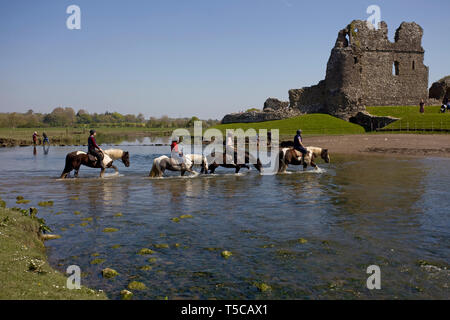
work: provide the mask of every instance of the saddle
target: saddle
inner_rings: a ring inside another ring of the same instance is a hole
[[[293,148],[290,149],[294,152],[294,153],[297,159],[297,160],[301,162],[302,158],[302,153],[299,151]]]
[[[97,159],[94,155],[90,154],[88,154],[88,158],[89,162],[91,162],[93,166],[97,166],[99,163],[99,161],[103,161],[103,159]]]

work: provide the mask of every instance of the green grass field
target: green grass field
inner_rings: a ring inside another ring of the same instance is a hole
[[[360,134],[365,132],[361,126],[347,122],[343,120],[324,114],[310,114],[308,115],[304,115],[293,118],[281,120],[263,122],[249,123],[238,123],[219,125],[213,127],[225,132],[226,129],[241,129],[246,130],[252,128],[258,131],[260,129],[279,129],[279,133],[281,137],[291,136],[295,135],[297,129],[302,129],[304,135],[329,135],[352,134]]]
[[[394,122],[382,129],[384,131],[394,130],[409,131],[431,131],[450,130],[450,113],[440,113],[440,106],[429,106],[425,107],[425,114],[420,114],[418,106],[382,106],[380,107],[367,107],[367,111],[373,115],[382,116],[391,116],[401,119],[395,122]]]
[[[0,139],[11,139],[15,141],[17,145],[24,145],[32,143],[32,136],[35,130],[39,135],[42,140],[42,133],[46,132],[52,144],[86,144],[89,133],[89,129],[83,128],[78,128],[70,127],[66,128],[54,127],[49,127],[47,128],[0,128]],[[123,138],[153,135],[170,135],[173,129],[163,128],[118,127],[117,127],[96,127],[97,135],[97,139],[99,143],[119,143]]]

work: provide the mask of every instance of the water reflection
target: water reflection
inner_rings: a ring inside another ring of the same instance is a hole
[[[133,279],[144,282],[149,289],[135,294],[136,299],[157,297],[278,299],[295,298],[445,298],[449,280],[440,274],[434,278],[416,263],[421,259],[446,263],[450,254],[447,210],[450,203],[446,193],[450,172],[448,160],[387,159],[382,157],[334,157],[333,164],[321,166],[323,172],[310,171],[271,176],[260,176],[254,169],[237,175],[221,167],[216,174],[182,178],[176,175],[161,179],[150,179],[146,177],[153,158],[167,151],[167,147],[145,147],[136,145],[127,147],[131,156],[131,168],[120,167],[120,175],[98,180],[98,170],[83,168],[81,179],[56,180],[66,156],[74,147],[60,148],[55,146],[46,157],[33,157],[29,148],[0,150],[2,178],[0,182],[1,197],[7,201],[8,206],[15,206],[15,196],[23,194],[33,207],[41,200],[54,200],[54,207],[39,207],[39,214],[63,238],[47,243],[51,263],[62,271],[70,264],[78,264],[88,275],[83,280],[86,285],[105,290],[111,298],[119,298],[119,292]],[[372,264],[380,265],[383,276],[383,290],[375,293],[365,289],[366,267]],[[113,281],[105,281],[99,275],[103,267],[114,267],[121,275]],[[254,281],[268,283],[274,289],[269,293],[261,293],[253,285]],[[154,262],[149,262],[149,257],[136,254],[142,247],[155,249]],[[220,254],[223,249],[233,252],[232,258],[225,260]],[[187,213],[193,217],[175,222],[171,219]],[[105,260],[104,264],[92,265],[93,255]],[[139,268],[152,263],[152,271],[144,271]],[[116,228],[117,232],[105,233],[104,228]],[[168,244],[167,248],[156,248],[154,244]]]

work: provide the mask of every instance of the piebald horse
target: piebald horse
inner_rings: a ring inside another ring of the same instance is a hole
[[[67,154],[66,159],[65,167],[62,173],[60,178],[62,179],[66,178],[69,173],[73,170],[75,170],[75,177],[78,177],[79,170],[81,165],[84,165],[91,168],[101,168],[100,163],[97,161],[93,162],[89,157],[89,156],[86,152],[78,151]],[[104,157],[103,162],[106,168],[113,168],[118,174],[118,168],[113,165],[113,161],[119,160],[122,161],[126,168],[130,166],[129,153],[125,151],[118,149],[110,149],[104,151]],[[105,170],[106,169],[102,169],[100,173],[100,178],[103,178]]]
[[[289,164],[294,165],[303,165],[303,168],[305,171],[308,165],[314,167],[317,171],[318,167],[314,161],[317,158],[321,157],[326,163],[330,163],[330,158],[329,154],[328,149],[324,149],[316,147],[306,147],[307,151],[302,162],[302,154],[298,151],[292,148],[282,148],[279,152],[279,168],[278,173],[282,173],[286,172]]]
[[[163,177],[165,170],[181,172],[181,176],[184,176],[185,173],[188,172],[198,175],[199,174],[192,169],[194,165],[201,164],[201,173],[208,173],[208,162],[205,156],[196,154],[188,154],[183,156],[184,160],[184,165],[173,159],[166,156],[161,156],[153,160],[153,165],[149,174],[149,177]]]

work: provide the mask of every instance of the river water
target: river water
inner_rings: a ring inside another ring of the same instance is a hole
[[[318,163],[322,170],[304,172],[292,167],[287,175],[261,176],[257,171],[244,169],[237,176],[231,169],[219,168],[215,174],[181,178],[174,174],[162,179],[147,178],[153,158],[170,152],[168,146],[151,146],[143,141],[124,143],[123,148],[130,152],[131,167],[126,168],[119,162],[120,175],[98,179],[98,169],[81,168],[79,179],[58,180],[66,154],[77,149],[73,147],[51,147],[46,154],[40,146],[34,154],[32,147],[0,149],[0,195],[7,203],[7,207],[39,208],[39,214],[61,239],[46,242],[50,263],[63,273],[69,265],[79,265],[82,271],[82,285],[105,290],[110,298],[117,299],[132,280],[146,284],[147,290],[133,292],[136,299],[332,299],[387,299],[449,298],[450,217],[450,160],[437,158],[397,158],[378,156],[331,155],[331,164]],[[367,268],[375,264],[381,269],[381,290],[370,290],[366,288]],[[114,268],[120,274],[114,279],[102,279],[101,270],[106,267]],[[32,202],[26,205],[17,205],[14,200],[20,195]],[[39,207],[38,201],[53,200],[53,207]],[[136,254],[143,248],[153,249],[153,255]],[[256,287],[263,282],[272,288],[263,292]],[[226,260],[220,253],[226,249],[233,255]],[[104,232],[104,228],[116,228],[117,232]],[[190,214],[177,222],[171,219]]]

